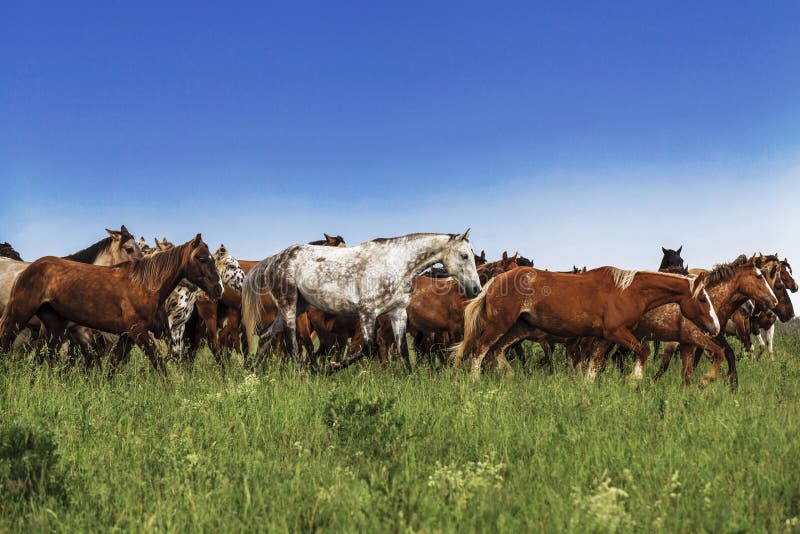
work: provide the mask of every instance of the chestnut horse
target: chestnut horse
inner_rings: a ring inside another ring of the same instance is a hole
[[[751,259],[770,291],[770,297],[753,299],[756,305],[762,306],[766,309],[774,308],[778,301],[775,292],[783,287],[780,276],[780,262],[777,257],[773,260],[762,256],[758,256]],[[721,331],[714,339],[714,343],[723,348],[728,366],[728,378],[731,388],[735,390],[739,384],[739,379],[736,369],[736,355],[725,336],[725,332]],[[685,368],[691,362],[692,367],[697,367],[703,352],[703,348],[683,342],[680,346]],[[740,308],[748,300],[747,296],[740,293],[735,293],[735,298],[720,311],[720,316],[723,320],[724,326],[736,310]],[[656,379],[663,375],[669,366],[670,360],[677,346],[673,343],[665,347],[661,361],[661,365],[655,376]],[[690,272],[699,272],[706,275],[707,271],[700,269],[690,269]],[[723,281],[722,284],[730,285],[730,281]],[[744,256],[740,256],[739,262],[743,261]]]
[[[631,378],[641,380],[649,351],[646,344],[641,344],[631,331],[647,310],[676,301],[685,316],[714,335],[719,331],[719,322],[704,287],[704,274],[695,280],[684,276],[652,272],[623,270],[612,267],[601,267],[579,275],[557,273],[528,268],[519,268],[500,275],[489,282],[481,293],[466,307],[464,340],[453,349],[457,366],[467,354],[473,356],[471,375],[474,381],[479,378],[483,359],[491,351],[499,367],[512,372],[502,352],[510,345],[539,331],[561,338],[592,336],[633,349],[637,354],[637,363]],[[588,378],[593,379],[598,370],[594,364],[589,370]]]
[[[670,342],[680,342],[682,347],[686,347],[683,371],[683,384],[686,388],[691,384],[694,368],[694,348],[699,347],[713,354],[713,362],[711,370],[704,376],[701,382],[703,386],[717,379],[719,367],[725,358],[725,350],[702,330],[684,318],[676,304],[668,304],[646,312],[634,331],[635,335],[645,343],[651,340]],[[705,286],[720,323],[726,324],[730,316],[748,299],[752,299],[768,307],[773,307],[778,301],[761,272],[755,265],[755,259],[742,255],[730,263],[718,265],[706,275]],[[736,371],[735,362],[728,361],[730,383],[735,384]],[[659,371],[658,378],[664,372]]]
[[[122,262],[140,259],[142,254],[132,235],[123,224],[119,231],[105,229],[109,235],[90,246],[64,258],[76,262],[105,266],[110,266]],[[8,300],[15,280],[31,263],[8,258],[10,259],[0,259],[0,312],[1,314]]]
[[[87,265],[54,257],[44,257],[31,264],[19,277],[0,322],[0,348],[8,350],[17,332],[36,314],[42,321],[51,337],[51,349],[58,346],[69,322],[122,336],[144,348],[154,369],[162,365],[148,332],[156,326],[158,313],[167,297],[181,279],[185,278],[196,284],[213,297],[219,298],[222,292],[222,283],[210,253],[199,233],[194,239],[180,246],[151,257],[110,267]]]

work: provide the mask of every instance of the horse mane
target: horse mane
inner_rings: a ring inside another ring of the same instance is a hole
[[[454,238],[459,234],[448,234],[426,233],[411,233],[406,235],[389,238],[379,237],[366,242],[367,243],[384,243],[404,239],[422,237],[442,236],[443,235],[449,236],[452,240]]]
[[[614,267],[606,267],[607,272],[611,275],[615,285],[620,291],[623,291],[629,287],[633,281],[635,276],[640,271],[632,270],[625,270]]]
[[[523,256],[518,256],[516,262],[519,267],[532,267],[534,266],[532,260]]]
[[[132,262],[130,276],[131,280],[144,286],[149,290],[156,290],[167,277],[175,272],[182,264],[184,259],[185,245],[181,245],[148,257]]]
[[[7,242],[2,242],[4,243],[0,243],[0,257],[4,257],[20,261],[22,260],[18,252]]]
[[[714,286],[724,281],[730,280],[735,274],[737,269],[746,263],[747,263],[748,259],[746,255],[742,254],[734,260],[730,262],[722,264],[716,264],[708,273],[705,280],[706,287]]]
[[[96,260],[98,256],[107,250],[111,246],[113,239],[110,237],[106,237],[88,247],[70,255],[62,257],[65,259],[81,263],[91,264]]]

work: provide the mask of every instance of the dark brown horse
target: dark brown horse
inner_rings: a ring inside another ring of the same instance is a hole
[[[511,370],[503,354],[507,347],[537,331],[541,331],[556,337],[569,338],[588,336],[602,338],[609,344],[618,343],[637,352],[637,362],[632,378],[640,381],[650,349],[638,340],[631,331],[647,310],[676,301],[685,316],[713,334],[718,333],[719,325],[704,286],[704,275],[696,279],[663,273],[628,271],[610,267],[602,267],[579,275],[556,273],[529,268],[519,268],[500,275],[489,282],[481,293],[466,307],[464,340],[455,347],[455,361],[458,365],[466,355],[473,355],[471,376],[478,380],[483,360],[490,351],[499,366]],[[591,365],[588,378],[593,379],[598,369],[597,365]]]
[[[161,365],[148,332],[156,327],[158,313],[167,297],[181,279],[185,278],[197,285],[213,297],[218,298],[222,292],[222,283],[210,253],[199,233],[194,239],[180,246],[151,257],[110,267],[93,266],[53,257],[44,257],[31,264],[20,276],[12,291],[10,300],[0,322],[0,348],[8,350],[16,334],[35,314],[41,320],[50,336],[52,349],[59,345],[69,322],[121,336],[144,347],[154,368]]]

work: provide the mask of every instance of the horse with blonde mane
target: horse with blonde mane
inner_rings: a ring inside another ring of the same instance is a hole
[[[719,322],[704,287],[704,274],[695,280],[684,276],[652,272],[623,270],[612,267],[601,267],[582,274],[564,274],[529,268],[517,268],[491,280],[465,310],[465,331],[463,341],[454,348],[454,357],[457,365],[467,356],[473,356],[471,374],[473,380],[479,379],[482,361],[490,352],[497,365],[511,373],[511,369],[503,354],[506,348],[518,341],[541,332],[560,338],[597,337],[630,348],[636,352],[637,360],[632,379],[639,381],[642,377],[650,349],[631,333],[646,311],[671,302],[679,303],[681,312],[700,327],[714,334],[719,331]],[[590,368],[588,377],[592,380],[597,373],[597,368]]]

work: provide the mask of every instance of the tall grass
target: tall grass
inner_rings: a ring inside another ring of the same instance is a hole
[[[333,377],[301,376],[291,366],[272,363],[254,376],[233,364],[223,375],[207,352],[191,367],[171,367],[168,379],[151,372],[140,353],[111,379],[96,372],[35,366],[33,359],[2,358],[0,379],[0,531],[61,530],[240,531],[244,530],[439,531],[799,531],[800,519],[800,334],[792,329],[777,337],[776,360],[741,360],[739,392],[733,395],[722,382],[685,391],[680,386],[678,364],[658,383],[648,379],[636,392],[611,368],[592,386],[561,368],[519,370],[511,383],[489,372],[479,384],[470,384],[466,371],[417,369],[408,376],[398,363],[385,370],[373,364],[357,366]]]

